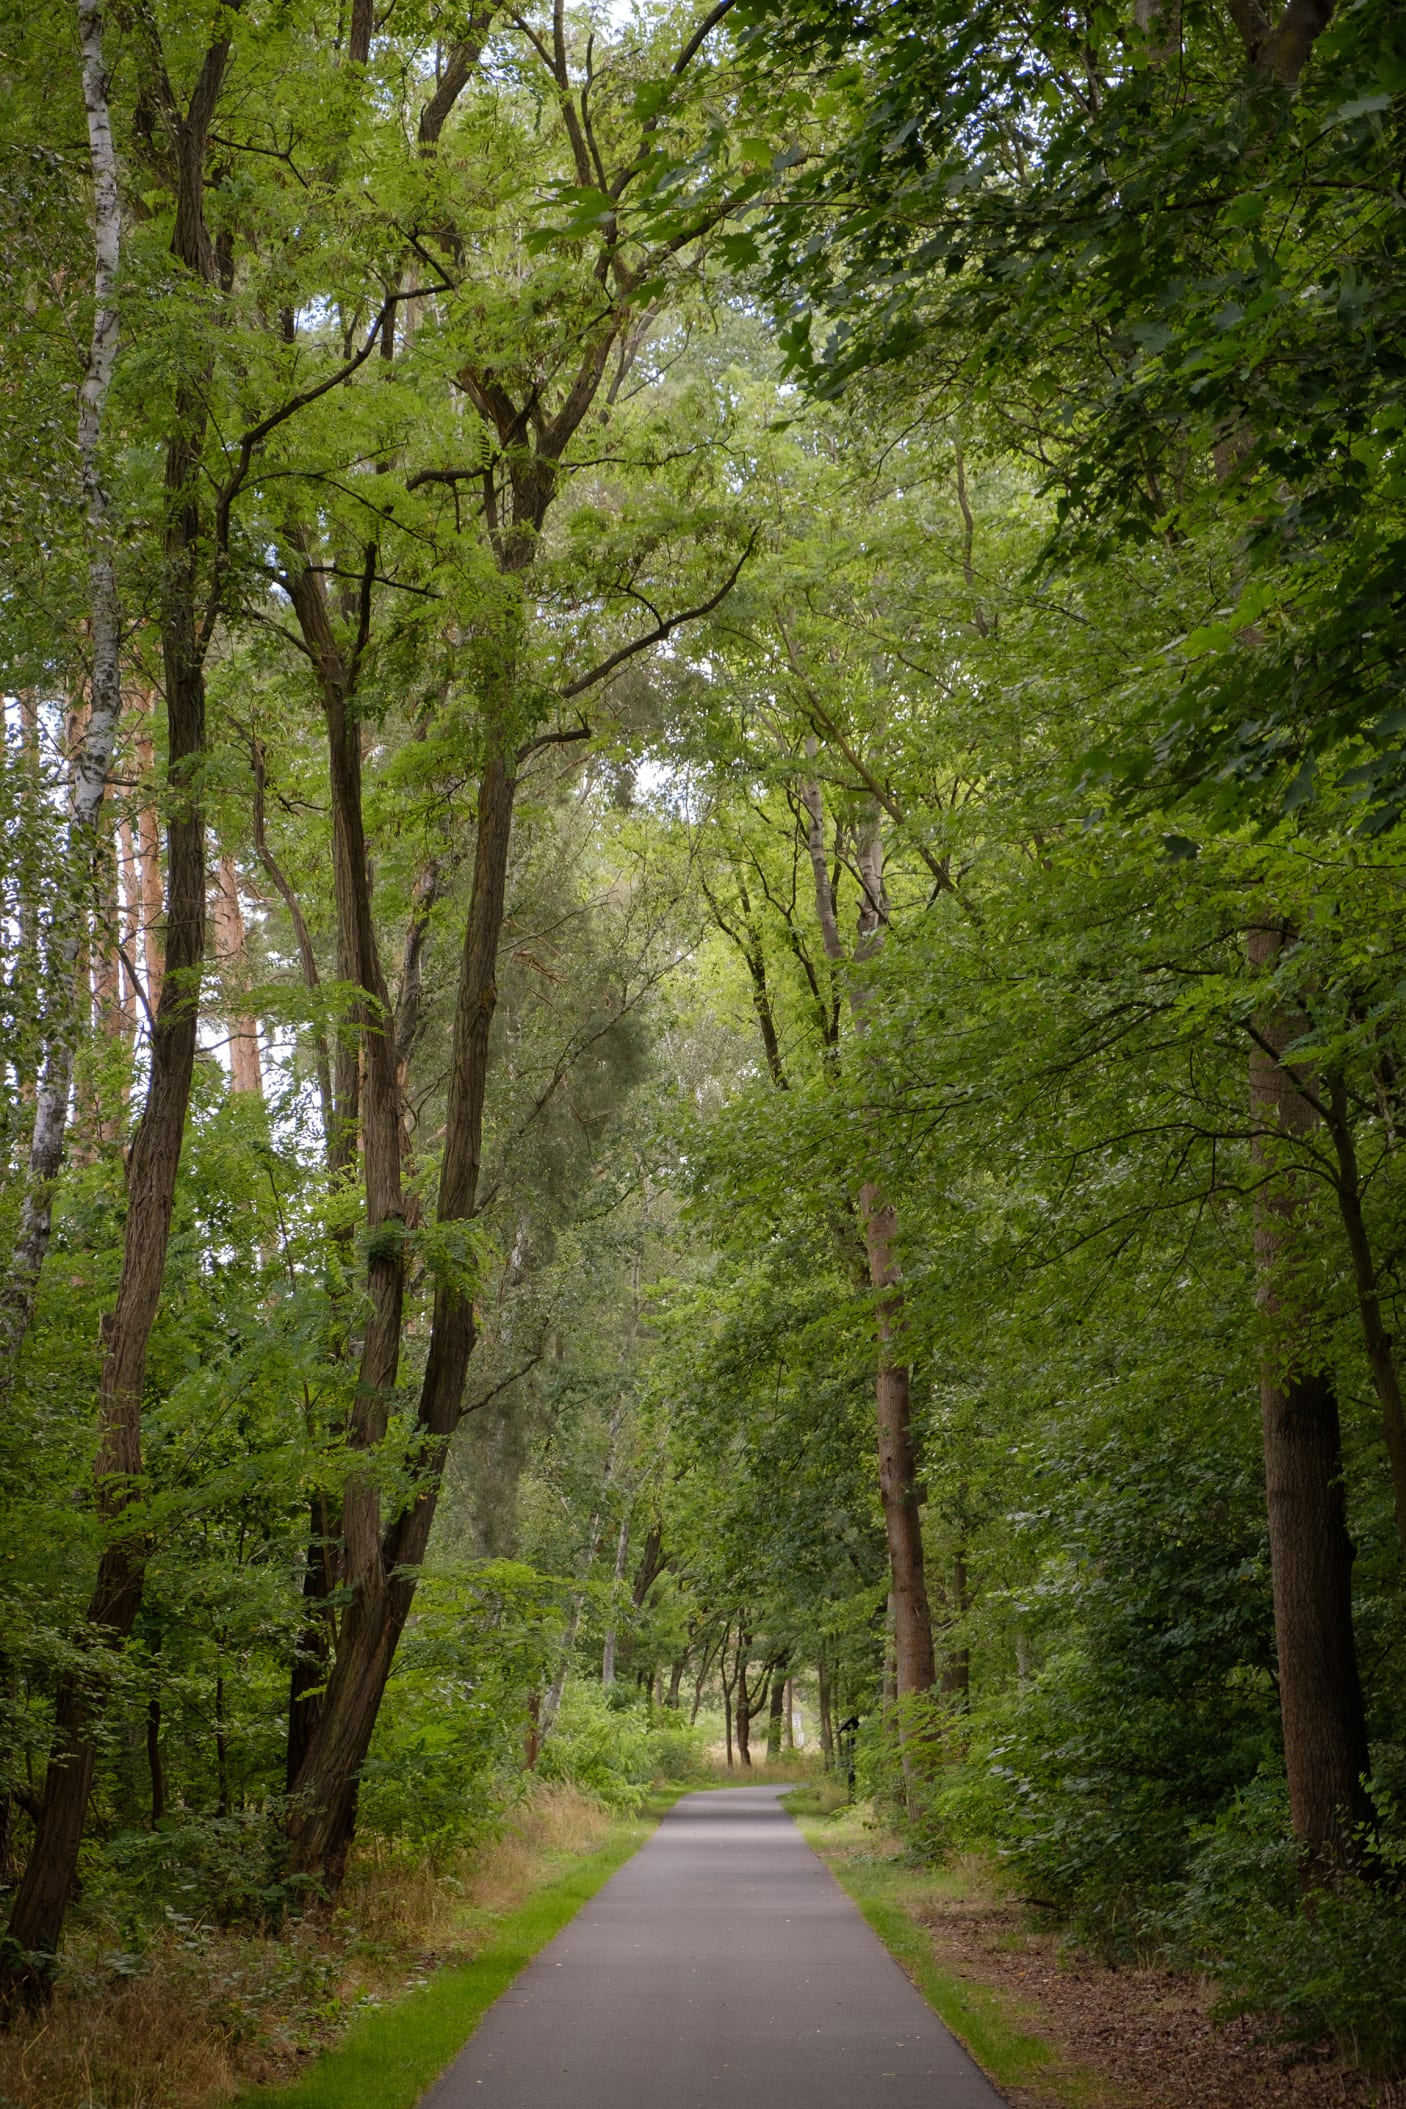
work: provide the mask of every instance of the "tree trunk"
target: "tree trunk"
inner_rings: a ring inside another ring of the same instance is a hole
[[[940,1690],[946,1695],[957,1698],[964,1706],[969,1702],[970,1682],[970,1651],[964,1639],[945,1648]],[[964,1621],[970,1609],[970,1597],[965,1550],[959,1550],[954,1557],[953,1568],[952,1603],[955,1621]]]
[[[135,1039],[141,1024],[141,1006],[145,993],[137,968],[140,951],[141,924],[140,875],[136,846],[129,813],[124,810],[119,819],[117,835],[122,933],[123,1008],[130,1037]]]
[[[228,1816],[231,1804],[226,1727],[225,1690],[223,1674],[217,1670],[214,1691],[214,1708],[217,1796],[217,1817],[224,1818]]]
[[[356,1778],[367,1751],[429,1536],[449,1443],[461,1417],[465,1376],[476,1333],[470,1283],[447,1270],[436,1283],[431,1336],[416,1416],[420,1489],[383,1532],[378,1560],[365,1559],[353,1572],[354,1590],[342,1616],[335,1662],[297,1783],[288,1825],[292,1865],[335,1891],[341,1879],[355,1824]],[[472,1219],[477,1199],[491,1024],[496,1003],[496,960],[504,910],[515,782],[513,768],[501,743],[490,744],[480,780],[474,877],[459,978],[437,1215],[441,1225]]]
[[[261,743],[256,739],[251,740],[251,772],[253,780],[252,819],[253,842],[256,855],[283,902],[294,931],[305,988],[314,995],[320,988],[320,977],[310,931],[296,895],[268,842],[266,823],[266,761]],[[320,1020],[313,1027],[313,1042],[324,1149],[330,1148],[334,1122],[331,1068],[326,1036]],[[398,1041],[398,1053],[404,1055]]]
[[[736,1665],[734,1664],[733,1679],[728,1678],[728,1629],[725,1625],[719,1659],[719,1673],[724,1707],[726,1751],[726,1762],[729,1772],[734,1768],[734,1729],[733,1686],[736,1674]],[[695,1703],[695,1716],[698,1709]]]
[[[159,1004],[164,970],[161,924],[164,896],[155,758],[150,729],[153,695],[145,690],[137,696],[137,714],[133,732],[134,755],[139,788],[136,815],[136,842],[140,908],[141,951],[147,1007],[153,1016]]]
[[[160,1700],[154,1696],[149,1700],[146,1730],[146,1750],[149,1772],[151,1799],[151,1829],[157,1830],[164,1819],[166,1808],[164,1762],[161,1742],[162,1724]]]
[[[1378,1277],[1363,1210],[1361,1183],[1346,1093],[1341,1077],[1336,1075],[1330,1080],[1325,1109],[1339,1167],[1335,1188],[1350,1254],[1365,1350],[1379,1404],[1393,1492],[1394,1510],[1399,1543],[1406,1559],[1406,1421],[1400,1376],[1392,1341],[1382,1313]]]
[[[831,1703],[831,1686],[829,1669],[823,1649],[817,1660],[819,1735],[824,1768],[827,1773],[834,1769],[834,1736]]]
[[[898,1214],[872,1181],[865,1181],[858,1193],[869,1278],[876,1295],[875,1318],[878,1353],[875,1390],[880,1495],[884,1515],[894,1610],[899,1697],[930,1690],[936,1677],[930,1610],[926,1592],[917,1469],[911,1424],[909,1367],[903,1351],[904,1297],[897,1252]],[[864,892],[852,967],[873,957],[883,942],[888,912],[882,869],[882,847],[876,815],[859,837],[858,860]],[[807,841],[823,943],[833,968],[844,962],[844,949],[825,851],[823,803],[818,783],[803,786],[802,799],[808,818]],[[868,992],[854,974],[850,983],[850,1008],[856,1031],[865,1031]]]
[[[780,1762],[784,1734],[788,1718],[786,1709],[787,1687],[783,1666],[778,1665],[773,1673],[768,1720],[767,1749],[767,1763],[772,1764]]]
[[[752,1722],[768,1703],[769,1668],[763,1668],[761,1685],[754,1689],[748,1686],[748,1675],[751,1635],[739,1629],[735,1697],[737,1747],[741,1764],[750,1769],[752,1765],[750,1739]]]
[[[206,879],[200,766],[205,734],[204,637],[198,632],[195,610],[205,529],[197,484],[208,393],[202,385],[181,385],[165,462],[164,568],[161,625],[168,732],[167,928],[166,971],[152,1033],[147,1097],[129,1157],[122,1264],[114,1312],[104,1321],[104,1357],[98,1401],[99,1438],[95,1466],[98,1514],[108,1533],[87,1613],[86,1644],[118,1650],[130,1633],[141,1603],[146,1546],[125,1515],[141,1490],[141,1407],[149,1340],[159,1301],[195,1057],[205,932]],[[70,1673],[60,1681],[54,1739],[33,1846],[9,1922],[9,1958],[0,1968],[0,2006],[47,2000],[76,1867],[96,1759],[97,1698],[90,1682]],[[175,138],[178,177],[173,255],[202,278],[213,265],[203,214],[205,150],[230,45],[211,45],[189,111]],[[85,95],[90,71],[102,66],[98,19],[91,0],[83,0]]]
[[[295,1645],[290,1673],[284,1779],[290,1793],[305,1761],[320,1702],[320,1696],[336,1641],[336,1615],[332,1606],[337,1574],[337,1525],[325,1494],[316,1491],[309,1500],[308,1533],[302,1588],[303,1625]]]
[[[543,1701],[538,1719],[536,1740],[538,1755],[555,1725],[574,1653],[584,1601],[582,1594],[578,1592],[573,1597],[566,1630],[559,1655],[557,1669]]]
[[[894,1212],[868,1183],[860,1192],[871,1280],[879,1295],[876,1314],[881,1357],[876,1382],[880,1490],[888,1545],[898,1699],[930,1690],[936,1677],[930,1610],[926,1590],[917,1469],[911,1429],[909,1368],[897,1349],[902,1323],[902,1295],[893,1245],[897,1222]]]
[[[717,1643],[705,1640],[690,1710],[690,1726],[696,1725],[701,1706],[706,1680],[717,1654]],[[723,1637],[725,1667],[726,1626]]]
[[[367,1229],[365,1279],[368,1310],[362,1333],[356,1388],[345,1434],[351,1452],[374,1452],[387,1434],[390,1395],[398,1373],[404,1298],[401,1088],[392,1012],[376,939],[362,804],[361,732],[354,708],[358,658],[343,651],[330,619],[322,576],[311,568],[306,537],[294,526],[286,536],[292,551],[287,588],[318,677],[328,741],[338,975],[357,992],[338,1036],[332,1124],[327,1153],[332,1179],[349,1179],[360,1165],[364,1180]],[[314,1747],[324,1699],[317,1689],[324,1648],[335,1635],[338,1647],[349,1629],[350,1611],[339,1629],[313,1590],[335,1582],[366,1593],[373,1607],[384,1595],[380,1491],[373,1472],[350,1471],[339,1504],[340,1560],[329,1559],[325,1516],[315,1517],[303,1574],[307,1617],[290,1673],[287,1766],[296,1793]],[[262,835],[262,756],[255,761],[255,792]]]
[[[541,1752],[541,1693],[533,1692],[529,1697],[527,1705],[527,1724],[524,1737],[524,1766],[529,1773],[535,1770]]]
[[[896,1707],[898,1695],[896,1640],[896,1612],[894,1592],[890,1589],[886,1606],[884,1651],[881,1682],[881,1699],[885,1714],[889,1714]]]
[[[601,1681],[604,1688],[610,1688],[614,1683],[617,1631],[615,1608],[617,1604],[625,1570],[629,1537],[629,1517],[628,1509],[620,1522],[613,1578],[611,1619],[605,1637],[603,1652]]]
[[[1259,1017],[1250,1062],[1250,1098],[1257,1129],[1252,1151],[1262,1179],[1255,1196],[1256,1297],[1262,1319],[1261,1404],[1280,1697],[1289,1796],[1295,1833],[1319,1867],[1350,1864],[1360,1849],[1358,1833],[1373,1817],[1364,1784],[1369,1762],[1353,1626],[1351,1584],[1353,1549],[1346,1526],[1338,1405],[1331,1376],[1317,1363],[1302,1298],[1303,1250],[1312,1230],[1299,1176],[1285,1162],[1275,1139],[1302,1140],[1318,1123],[1312,1079],[1283,1059],[1284,1051],[1308,1029],[1306,1020],[1280,1006]],[[1250,966],[1270,971],[1282,955],[1289,932],[1262,926],[1247,934]]]
[[[224,995],[225,1019],[229,1033],[230,1083],[234,1093],[263,1098],[263,1083],[257,1020],[235,999],[243,995],[239,985],[247,974],[246,934],[239,894],[238,874],[233,858],[226,853],[219,858],[214,899],[214,931],[217,962],[230,983]]]
[[[192,773],[204,746],[204,685],[192,633],[173,611],[166,627],[166,676],[174,804],[168,834],[167,972],[153,1031],[147,1100],[130,1155],[122,1269],[114,1312],[105,1323],[105,1353],[99,1397],[98,1513],[111,1532],[86,1616],[90,1644],[118,1648],[130,1632],[141,1602],[145,1552],[140,1535],[121,1526],[125,1510],[140,1492],[142,1395],[148,1343],[159,1300],[194,1061],[205,908],[204,829]],[[69,1676],[61,1686],[56,1711],[56,1734],[34,1846],[10,1917],[10,1939],[25,1958],[0,1976],[0,1993],[16,1989],[28,2000],[47,1997],[82,1834],[95,1760],[96,1701],[81,1680]],[[181,486],[172,482],[173,469],[186,474],[186,450],[172,447],[167,484],[178,512]]]
[[[86,368],[79,393],[77,439],[85,508],[92,657],[86,730],[71,773],[65,882],[69,895],[60,924],[49,1016],[36,1096],[26,1185],[8,1282],[0,1306],[0,1404],[9,1391],[29,1328],[51,1230],[54,1190],[63,1159],[77,1027],[73,1001],[89,879],[101,845],[101,820],[121,710],[121,622],[109,496],[103,478],[101,452],[105,408],[117,356],[119,320],[115,299],[120,257],[121,221],[117,162],[111,127],[100,0],[77,0],[82,83],[94,190],[94,311]]]

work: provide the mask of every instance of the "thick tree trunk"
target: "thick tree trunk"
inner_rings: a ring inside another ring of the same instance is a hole
[[[172,780],[172,811],[168,834],[167,972],[153,1032],[148,1094],[129,1158],[123,1260],[114,1314],[105,1323],[106,1347],[99,1397],[98,1510],[110,1533],[87,1614],[88,1640],[95,1646],[120,1647],[130,1632],[141,1603],[145,1553],[140,1533],[122,1526],[125,1512],[140,1490],[142,1397],[149,1337],[158,1307],[194,1062],[205,912],[204,828],[193,777],[204,740],[204,687],[192,626],[172,609],[166,628],[166,677]],[[68,1676],[59,1689],[55,1737],[33,1849],[13,1907],[8,1935],[21,1958],[0,1975],[0,1997],[47,1998],[83,1829],[96,1755],[97,1701],[86,1681]],[[187,448],[172,447],[167,484],[177,514],[192,455]],[[172,531],[182,552],[183,524]]]
[[[146,1549],[140,1531],[125,1520],[140,1491],[142,1397],[149,1340],[161,1289],[195,1056],[205,933],[206,879],[200,769],[205,737],[204,653],[209,641],[198,632],[195,613],[204,531],[197,481],[207,402],[204,386],[181,387],[166,453],[162,643],[168,731],[167,932],[165,976],[152,1034],[147,1098],[128,1161],[123,1259],[114,1311],[104,1324],[105,1350],[98,1402],[97,1509],[109,1535],[87,1611],[87,1645],[118,1650],[129,1635],[141,1604]],[[97,1698],[93,1683],[70,1673],[60,1682],[53,1744],[35,1838],[9,1922],[8,1960],[0,1967],[0,2006],[47,1999],[76,1867],[96,1759]],[[230,45],[217,41],[208,52],[187,118],[177,133],[178,188],[173,254],[195,274],[206,277],[213,264],[203,215],[205,149]],[[83,0],[85,96],[90,68],[102,69],[97,9]]]
[[[416,1415],[420,1490],[384,1531],[377,1560],[362,1559],[352,1568],[353,1592],[342,1618],[336,1656],[316,1725],[296,1781],[289,1831],[292,1865],[334,1890],[341,1880],[355,1824],[356,1778],[365,1759],[430,1532],[449,1443],[461,1417],[465,1376],[476,1333],[470,1285],[446,1273],[436,1283],[430,1345]],[[470,1220],[476,1207],[491,1025],[496,1002],[496,961],[504,911],[515,780],[506,752],[494,745],[486,758],[480,780],[474,878],[458,986],[438,1210],[440,1224]]]
[[[360,1164],[365,1190],[367,1315],[362,1332],[356,1388],[344,1436],[352,1452],[373,1452],[384,1439],[399,1362],[404,1301],[402,1099],[392,1011],[376,939],[362,801],[361,728],[353,707],[358,673],[357,653],[344,651],[331,622],[322,576],[311,568],[306,538],[296,526],[286,536],[292,551],[287,584],[304,640],[318,674],[327,733],[339,977],[357,991],[337,1039],[333,1119],[327,1154],[333,1181],[352,1177]],[[322,1705],[315,1678],[334,1623],[312,1589],[336,1582],[363,1593],[372,1607],[383,1597],[381,1494],[374,1473],[353,1470],[342,1489],[339,1518],[342,1556],[335,1562],[328,1558],[324,1517],[314,1517],[303,1577],[307,1617],[290,1673],[287,1761],[289,1782],[299,1782],[315,1745]],[[262,757],[255,755],[255,786],[260,835],[263,831]],[[350,1629],[344,1617],[337,1646]]]
[[[1301,1140],[1318,1124],[1313,1080],[1282,1057],[1308,1027],[1305,1019],[1278,1006],[1258,1019],[1250,1064],[1250,1098],[1258,1132],[1252,1149],[1263,1179],[1254,1198],[1257,1299],[1262,1321],[1261,1404],[1281,1711],[1291,1812],[1296,1834],[1318,1865],[1348,1865],[1359,1851],[1358,1835],[1373,1815],[1364,1784],[1369,1760],[1353,1627],[1351,1582],[1353,1549],[1346,1525],[1338,1405],[1332,1379],[1316,1358],[1301,1294],[1306,1242],[1312,1233],[1300,1179],[1284,1160],[1276,1139]],[[1289,937],[1281,927],[1251,929],[1246,948],[1252,967],[1272,970]]]

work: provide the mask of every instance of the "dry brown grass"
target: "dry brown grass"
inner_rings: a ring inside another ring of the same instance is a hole
[[[784,1783],[797,1785],[822,1779],[825,1775],[820,1757],[798,1752],[786,1755],[773,1764],[757,1756],[748,1768],[736,1763],[729,1770],[723,1748],[715,1745],[706,1752],[707,1776],[699,1784],[738,1786]]]
[[[101,1928],[80,1929],[70,1946],[53,2004],[47,2014],[0,2037],[0,2109],[214,2109],[253,2084],[288,2076],[313,2052],[332,2041],[360,2004],[393,1998],[438,1965],[474,1954],[490,1922],[512,1911],[572,1858],[604,1844],[614,1820],[599,1803],[571,1786],[539,1783],[495,1840],[444,1865],[412,1863],[372,1841],[357,1852],[336,1913],[283,1928],[280,1935],[183,1928],[155,1937],[135,1968],[129,1958],[115,1964]]]

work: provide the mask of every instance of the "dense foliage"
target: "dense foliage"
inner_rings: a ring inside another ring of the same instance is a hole
[[[922,1854],[995,1854],[1021,1897],[1109,1953],[1164,1951],[1285,2031],[1386,2071],[1405,2059],[1406,1427],[1399,1370],[1403,1179],[1401,142],[1406,29],[1397,6],[1058,8],[807,0],[614,12],[146,6],[5,11],[0,128],[13,324],[4,358],[1,1141],[0,1881],[10,1898],[6,2006],[43,2004],[78,1925],[286,1922],[338,1893],[353,1846],[441,1867],[541,1776],[633,1810],[651,1779],[810,1740],[878,1802]]]

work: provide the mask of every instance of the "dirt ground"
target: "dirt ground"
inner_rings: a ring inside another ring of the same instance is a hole
[[[1049,2037],[1066,2066],[1080,2069],[1098,2084],[1086,2097],[1100,2109],[1357,2109],[1406,2109],[1406,2082],[1374,2082],[1349,2073],[1327,2056],[1291,2059],[1282,2048],[1259,2041],[1257,2027],[1247,2020],[1217,2025],[1210,2020],[1211,1990],[1198,1980],[1156,1968],[1112,1968],[1063,1947],[1056,1937],[1029,1932],[1020,1909],[994,1901],[936,1898],[916,1905],[915,1913],[929,1929],[939,1966],[1009,1994],[1028,2010],[1030,2031]],[[1025,2088],[1010,2093],[1013,2109],[1045,2109],[1072,2096]]]

